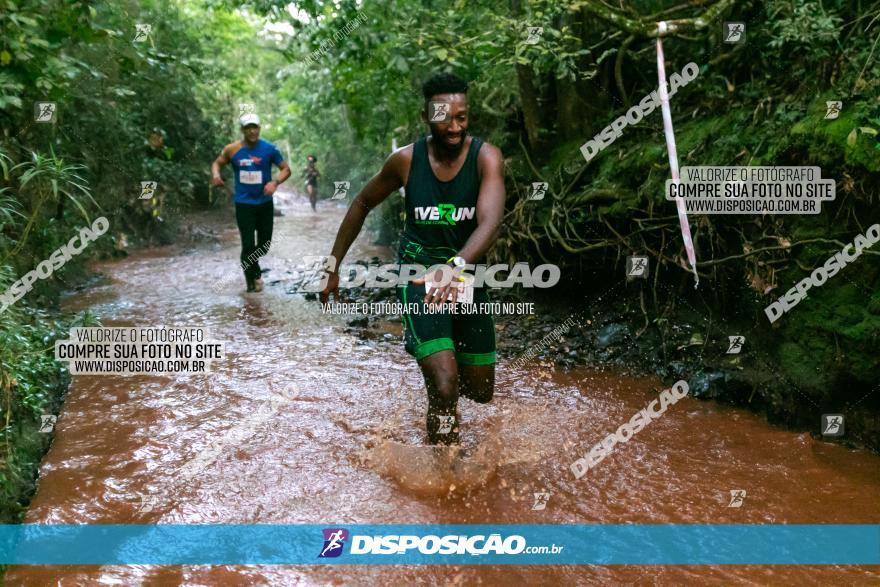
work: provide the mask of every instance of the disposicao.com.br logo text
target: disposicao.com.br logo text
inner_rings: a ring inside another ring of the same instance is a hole
[[[525,537],[518,535],[511,535],[503,538],[501,534],[493,533],[488,536],[481,534],[471,536],[463,535],[428,535],[424,536],[410,535],[381,535],[371,536],[357,535],[351,536],[350,555],[402,555],[414,550],[423,555],[460,555],[469,554],[475,556],[493,554],[509,555],[526,554],[560,554],[565,546],[527,546]],[[340,532],[344,532],[347,538],[347,531],[340,529],[324,530],[324,550],[339,543],[339,548],[333,548],[335,552],[342,553],[342,543],[330,539],[335,536],[341,538]],[[326,554],[322,552],[321,557],[338,556],[338,554]]]

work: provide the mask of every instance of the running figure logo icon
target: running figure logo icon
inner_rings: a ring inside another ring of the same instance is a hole
[[[537,44],[540,40],[543,33],[543,27],[527,27],[527,31],[528,35],[527,39],[525,40],[525,44],[529,45],[533,45]]]
[[[446,122],[449,118],[450,103],[431,101],[429,104],[429,122],[435,123],[436,122]]]
[[[626,263],[626,271],[627,279],[638,278],[648,278],[648,258],[643,256],[628,256]]]
[[[548,182],[532,182],[531,186],[531,191],[527,199],[531,201],[536,200],[542,200],[544,197],[548,188]]]
[[[745,23],[741,22],[723,22],[724,30],[724,43],[734,44],[739,42],[744,39],[745,33]]]
[[[338,557],[342,554],[344,545],[349,536],[348,530],[338,528],[322,529],[324,538],[323,547],[321,552],[318,558],[333,558]]]
[[[41,123],[51,123],[55,121],[56,106],[56,102],[37,102],[35,105],[35,121]]]
[[[436,416],[440,421],[440,426],[437,432],[439,434],[446,434],[452,431],[454,424],[454,416]]]
[[[301,279],[300,290],[307,292],[319,292],[323,290],[329,279],[328,272],[336,270],[336,261],[334,257],[330,256],[303,256],[304,264],[295,269],[295,279]]]
[[[331,199],[334,200],[343,199],[347,196],[347,192],[350,187],[350,182],[346,181],[339,181],[334,183],[335,190]]]
[[[745,341],[745,336],[735,335],[737,336],[729,336],[729,347],[726,354],[739,354]]]
[[[157,187],[157,182],[153,181],[141,181],[142,191],[139,199],[144,200],[152,198]]]
[[[830,120],[837,119],[842,109],[842,101],[826,101],[826,113],[823,119]]]
[[[841,414],[822,414],[822,426],[821,428],[823,436],[836,437],[843,436],[844,432],[844,416]]]
[[[746,490],[730,490],[730,494],[731,498],[730,502],[727,507],[731,507],[738,508],[742,506],[746,495]]]
[[[136,24],[136,33],[133,42],[142,42],[146,40],[148,36],[151,32],[151,24]]]
[[[545,509],[550,497],[550,492],[535,492],[534,495],[535,501],[531,509],[533,511],[539,511]]]
[[[153,512],[155,507],[159,504],[159,497],[156,495],[147,495],[142,497],[141,504],[138,509],[138,513],[148,513]]]
[[[41,415],[41,425],[39,431],[41,433],[51,433],[57,420],[57,415]]]

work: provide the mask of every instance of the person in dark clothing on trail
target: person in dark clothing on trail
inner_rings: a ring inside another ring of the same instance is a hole
[[[313,155],[308,155],[307,160],[307,164],[303,171],[303,176],[306,180],[306,187],[311,207],[315,212],[318,193],[318,178],[320,177],[320,173],[316,167],[316,157]]]

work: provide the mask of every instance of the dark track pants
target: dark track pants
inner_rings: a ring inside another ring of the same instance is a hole
[[[258,205],[235,203],[236,219],[240,233],[242,246],[240,260],[246,277],[254,279],[261,278],[261,269],[258,262],[259,258],[267,253],[271,244],[274,216],[273,201]]]

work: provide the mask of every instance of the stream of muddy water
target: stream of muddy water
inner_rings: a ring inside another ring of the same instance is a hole
[[[324,201],[314,215],[305,199],[287,195],[264,268],[269,268],[266,292],[247,295],[237,267],[238,237],[231,215],[223,216],[217,241],[150,249],[96,266],[109,279],[66,300],[67,311],[93,310],[106,326],[186,325],[207,328],[214,339],[226,342],[226,360],[215,363],[210,373],[167,376],[75,376],[56,427],[54,441],[40,468],[39,486],[25,521],[44,524],[379,524],[860,523],[880,523],[880,457],[774,427],[747,411],[686,397],[585,476],[576,480],[568,466],[658,395],[664,384],[653,378],[635,378],[601,370],[553,371],[535,364],[514,369],[499,360],[495,401],[484,405],[461,399],[462,443],[475,454],[468,470],[440,472],[400,446],[422,444],[426,395],[417,365],[402,349],[400,322],[388,321],[381,334],[363,340],[345,330],[347,317],[323,314],[318,303],[285,292],[284,273],[305,255],[326,254],[345,209]],[[879,568],[836,566],[272,566],[21,566],[9,568],[8,585],[533,585],[695,584],[726,585],[880,584]],[[348,258],[391,257],[362,234]],[[282,390],[289,390],[291,400],[258,421],[252,416]],[[207,453],[196,476],[180,475],[187,463]],[[550,493],[544,510],[533,510],[535,492]],[[731,491],[746,491],[739,507],[731,507]]]

